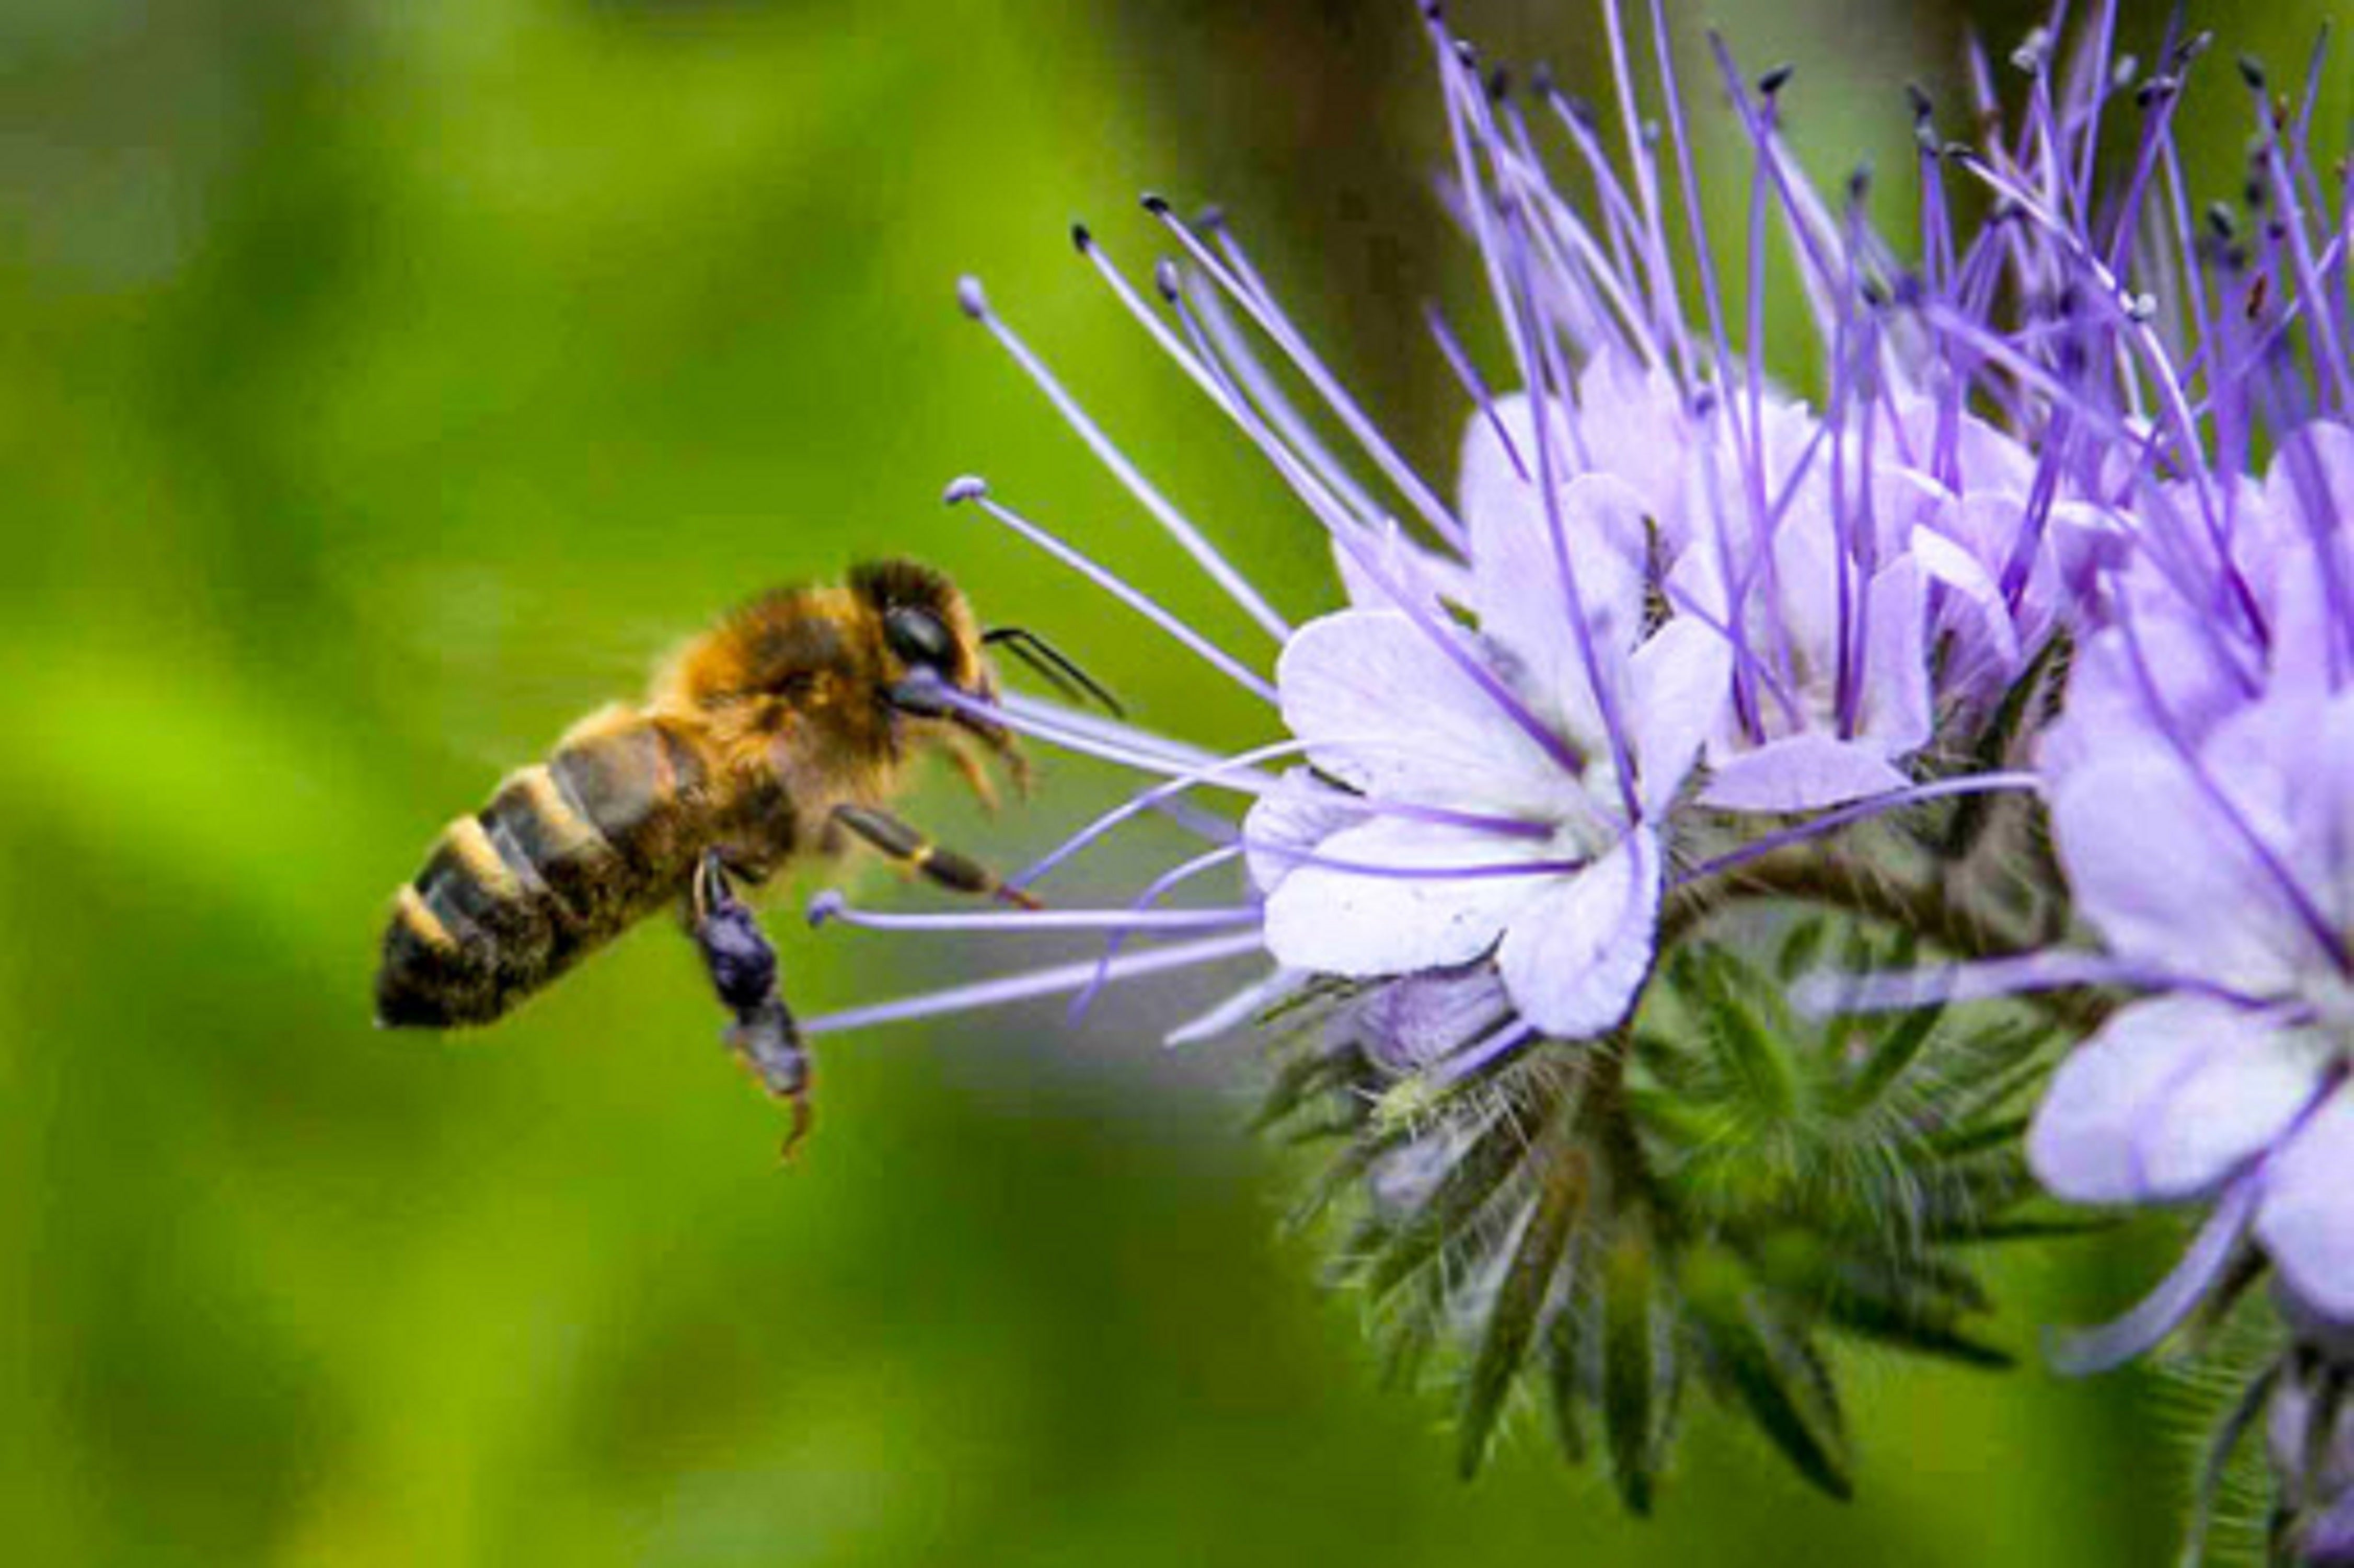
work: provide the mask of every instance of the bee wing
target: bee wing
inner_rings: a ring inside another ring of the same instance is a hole
[[[692,610],[668,621],[635,607],[618,617],[611,609],[612,588],[582,593],[515,581],[506,575],[461,571],[444,567],[389,575],[354,598],[354,621],[399,676],[399,713],[424,745],[504,771],[538,757],[579,716],[608,703],[638,699],[666,651],[694,621]]]

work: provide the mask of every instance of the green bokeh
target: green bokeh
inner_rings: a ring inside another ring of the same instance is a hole
[[[1439,147],[1411,6],[1199,5],[1102,13],[1036,0],[872,0],[846,5],[16,1],[0,15],[0,470],[10,503],[0,584],[0,1514],[19,1563],[2149,1563],[2167,1547],[2182,1447],[2145,1382],[1981,1376],[1854,1357],[1863,1499],[1824,1504],[1730,1425],[1702,1412],[1658,1522],[1636,1526],[1527,1428],[1479,1483],[1457,1484],[1437,1405],[1381,1390],[1352,1318],[1275,1224],[1292,1173],[1242,1133],[1253,1063],[1235,1052],[1172,1061],[1146,1042],[1182,999],[1157,996],[1074,1033],[1054,1010],[856,1037],[826,1053],[821,1133],[795,1170],[775,1169],[778,1115],[726,1065],[685,945],[649,929],[486,1038],[441,1045],[367,1027],[367,979],[383,905],[438,827],[581,711],[630,690],[663,642],[758,587],[901,549],[950,567],[989,610],[1054,632],[1156,720],[1218,743],[1257,738],[1247,708],[938,492],[971,468],[1240,646],[1250,638],[950,306],[953,276],[970,269],[1288,610],[1326,602],[1313,536],[1074,261],[1060,230],[1082,208],[1130,262],[1153,250],[1131,193],[1221,194],[1413,452],[1443,466],[1453,415],[1411,306],[1476,286],[1419,183]],[[939,983],[988,963],[976,946],[801,931],[790,892],[773,917],[804,1008]],[[1951,19],[1850,5],[1741,19],[1744,46],[1833,62],[1859,26],[1900,62],[1947,48]],[[937,782],[920,813],[1012,862],[1110,797],[1116,779],[1050,759],[1037,800],[993,824]],[[2097,1277],[2028,1262],[2009,1273],[2008,1341],[2118,1304],[2163,1254],[2113,1248]],[[1893,88],[1861,101],[1834,68],[1803,143],[1869,122],[1885,158],[1904,144]],[[1585,16],[1498,5],[1500,41],[1574,59]]]

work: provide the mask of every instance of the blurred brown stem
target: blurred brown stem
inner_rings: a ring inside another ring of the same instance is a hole
[[[1730,870],[1707,887],[1684,891],[1671,901],[1662,921],[1661,949],[1665,949],[1728,906],[1745,898],[1791,899],[1861,916],[1916,934],[1959,960],[1992,959],[2028,953],[2043,945],[2035,934],[1980,906],[1939,879],[1909,877],[1862,866],[1838,853],[1811,845],[1793,845],[1769,852]],[[2114,1002],[2090,991],[2073,990],[2021,993],[2020,1000],[2063,1023],[2085,1032],[2098,1025],[2113,1009]]]

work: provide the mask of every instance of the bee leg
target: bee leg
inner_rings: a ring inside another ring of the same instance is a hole
[[[749,908],[736,895],[719,854],[705,854],[689,890],[692,929],[716,993],[736,1018],[722,1038],[772,1095],[790,1103],[793,1119],[782,1150],[788,1159],[811,1128],[811,1060],[794,1020],[777,989],[778,956]]]
[[[986,810],[993,814],[1001,808],[995,782],[986,770],[983,760],[960,736],[951,736],[946,747],[951,762],[960,777],[974,792]]]
[[[978,862],[960,853],[938,846],[912,826],[885,811],[861,806],[846,804],[836,807],[832,816],[836,822],[895,861],[920,874],[935,884],[960,892],[989,896],[1026,908],[1039,908],[1037,902],[1023,891],[1008,885]]]

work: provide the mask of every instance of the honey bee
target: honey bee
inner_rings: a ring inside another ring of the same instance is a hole
[[[482,810],[451,821],[394,905],[375,986],[379,1026],[441,1029],[488,1024],[658,908],[680,907],[719,999],[735,1018],[724,1038],[770,1091],[794,1107],[789,1153],[809,1125],[810,1059],[777,986],[777,956],[733,885],[762,883],[797,857],[832,854],[855,837],[949,889],[1028,904],[977,861],[935,843],[887,811],[918,755],[943,752],[980,796],[993,803],[990,760],[1026,788],[1026,765],[1009,731],[985,715],[1000,692],[987,649],[1000,646],[1064,686],[1118,705],[1044,640],[1017,627],[982,632],[964,595],[942,574],[908,561],[855,567],[843,585],[784,588],[744,607],[680,649],[658,673],[642,705],[611,705],[573,726],[546,759],[510,775]]]

